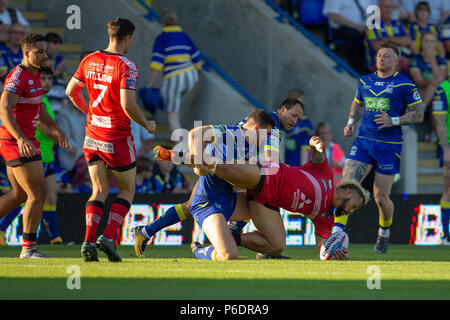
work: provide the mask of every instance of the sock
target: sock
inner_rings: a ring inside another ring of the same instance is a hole
[[[186,217],[183,211],[181,204],[179,204],[169,208],[165,213],[153,222],[149,224],[142,229],[142,232],[147,239],[149,239],[155,235],[156,233],[165,228],[186,219]]]
[[[443,231],[443,234],[444,238],[448,238],[450,236],[449,232],[450,212],[450,202],[442,201],[440,202],[441,208],[441,219]]]
[[[6,232],[7,229],[12,222],[19,214],[22,208],[21,205],[10,212],[5,216],[3,218],[0,223],[0,231]]]
[[[234,234],[235,233],[241,234],[243,229],[247,224],[250,220],[248,219],[249,220],[241,221],[234,221],[230,222],[229,227],[230,231]]]
[[[42,216],[43,221],[46,228],[47,233],[49,236],[50,240],[52,240],[60,236],[59,235],[57,220],[56,207],[55,205],[44,205],[44,208]]]
[[[113,202],[110,209],[109,217],[107,225],[103,234],[107,239],[112,240],[114,239],[118,228],[119,228],[127,214],[132,204],[126,200],[122,198],[116,198]]]
[[[333,233],[340,231],[345,231],[346,226],[348,221],[348,216],[346,215],[343,215],[339,216],[335,216],[334,220],[334,224],[332,232]]]
[[[390,234],[390,227],[392,224],[392,220],[394,219],[390,218],[389,220],[384,220],[381,218],[379,218],[379,226],[378,235],[382,237],[388,237]]]
[[[207,247],[197,249],[194,254],[197,259],[213,260],[213,262],[216,258],[216,253],[215,249],[212,245]]]
[[[103,203],[99,201],[88,201],[86,205],[86,232],[84,241],[90,242],[91,244],[95,246],[96,235],[98,226],[103,213]]]
[[[23,237],[22,250],[28,251],[36,248],[36,245],[37,233],[23,233]]]

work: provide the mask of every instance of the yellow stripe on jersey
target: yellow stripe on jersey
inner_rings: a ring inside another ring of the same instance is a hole
[[[446,201],[442,201],[444,200],[440,201],[440,204],[441,208],[448,209],[450,208],[450,202]]]
[[[420,100],[407,105],[407,107],[410,107],[419,103],[423,102],[421,99]]]
[[[170,55],[172,56],[167,56],[164,60],[165,63],[175,62],[179,62],[188,61],[191,59],[190,55]]]
[[[383,140],[373,139],[361,136],[358,136],[358,138],[366,139],[369,140],[379,142],[394,144],[403,144],[403,140],[402,142],[399,142],[385,141]]]
[[[163,69],[163,64],[156,62],[152,62],[150,65],[150,69],[154,69],[160,71],[164,70]]]
[[[362,104],[362,101],[361,101],[355,97],[354,100],[355,101],[359,104]]]
[[[432,114],[435,115],[447,115],[448,111],[433,111]]]
[[[183,69],[180,70],[166,75],[166,76],[163,77],[163,81],[164,80],[168,79],[172,77],[188,71],[194,69],[194,66],[190,66],[190,67]]]

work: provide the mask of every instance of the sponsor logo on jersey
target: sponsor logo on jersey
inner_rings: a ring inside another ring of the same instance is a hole
[[[107,128],[111,128],[111,118],[109,117],[103,116],[92,115],[91,124],[98,127]]]
[[[390,108],[390,103],[388,98],[376,97],[365,97],[364,100],[366,110],[372,110],[376,111],[381,110],[388,111]]]
[[[96,140],[87,136],[86,137],[84,143],[84,148],[99,151],[112,154],[114,153],[114,148],[112,143]]]

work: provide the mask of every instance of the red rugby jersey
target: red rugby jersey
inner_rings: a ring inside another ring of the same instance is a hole
[[[292,212],[302,213],[312,219],[316,218],[319,214],[333,215],[333,205],[332,203],[334,192],[333,171],[327,160],[319,164],[313,164],[309,162],[302,166],[298,167],[288,167],[283,164],[279,190],[280,198],[279,203],[281,207]]]
[[[8,91],[16,94],[20,97],[15,107],[13,107],[12,112],[15,118],[19,128],[28,139],[34,139],[42,105],[43,93],[40,81],[39,73],[33,74],[21,65],[17,65],[6,77],[4,83],[4,91]],[[0,139],[15,139],[9,132],[3,124],[0,128]]]
[[[123,110],[120,101],[120,89],[127,89],[136,90],[138,75],[138,70],[136,65],[123,55],[111,53],[104,51],[98,51],[84,58],[74,76],[75,80],[82,85],[86,85],[90,100],[86,129],[86,134],[92,138],[108,140],[114,140],[129,136],[131,136],[130,120]]]

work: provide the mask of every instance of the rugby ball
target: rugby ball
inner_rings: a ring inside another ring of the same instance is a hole
[[[336,249],[340,249],[342,250],[348,248],[349,240],[348,234],[342,231],[339,231],[334,233],[327,238],[322,244],[320,250],[320,259],[323,260],[332,260],[336,259],[334,254]]]

